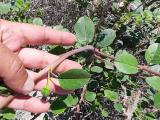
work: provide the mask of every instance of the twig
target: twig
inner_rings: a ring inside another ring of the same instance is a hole
[[[87,87],[87,85],[84,85],[81,95],[81,97],[79,103],[80,105],[83,101],[84,103],[84,98]]]
[[[139,70],[142,70],[152,74],[158,76],[160,76],[160,72],[157,72],[147,68],[146,66],[138,65]]]
[[[80,112],[80,105],[83,101],[84,103],[84,98],[87,87],[87,85],[84,85],[81,95],[79,102],[76,107],[77,108],[77,112]]]
[[[113,66],[115,66],[112,62],[108,61],[107,60],[102,58],[99,56],[95,54],[94,56],[99,60],[103,62],[105,62],[111,64]]]
[[[111,56],[101,52],[96,49],[95,48],[95,53],[100,56],[103,57],[110,58],[108,59],[115,60],[115,57]]]
[[[37,81],[41,78],[45,76],[50,68],[52,69],[52,72],[54,72],[54,71],[58,66],[60,64],[66,59],[71,56],[80,52],[90,50],[90,51],[94,51],[95,48],[92,46],[88,45],[77,49],[75,49],[64,54],[56,60],[50,65],[49,65],[38,73],[38,75],[33,79],[36,81]]]

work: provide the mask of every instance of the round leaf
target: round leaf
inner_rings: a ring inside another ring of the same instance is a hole
[[[138,62],[136,58],[132,55],[130,54],[126,51],[122,51],[122,52],[116,55],[116,61],[114,63],[117,69],[121,72],[127,74],[135,74],[138,72],[138,68],[137,65],[138,67]]]
[[[118,100],[118,93],[114,92],[115,91],[105,90],[104,93],[105,97],[112,101]]]
[[[86,91],[85,95],[85,99],[90,102],[94,101],[96,97],[96,93],[94,92]]]
[[[97,66],[93,66],[92,68],[91,66],[91,71],[97,73],[101,73],[103,70],[101,67]]]
[[[158,43],[153,43],[155,44],[151,44],[148,48],[145,53],[145,58],[147,62],[147,63],[160,64],[160,44]]]
[[[33,24],[37,25],[41,25],[39,26],[43,25],[43,22],[41,18],[37,17],[33,19]]]
[[[114,103],[114,107],[116,111],[121,112],[122,112],[122,105],[119,103]]]
[[[7,108],[6,108],[2,110],[2,113],[3,119],[8,120],[10,120],[14,118],[15,116],[15,111],[11,109]]]
[[[53,26],[55,27],[53,28],[59,31],[69,32],[69,30],[65,28],[60,24],[60,25]]]
[[[65,104],[69,107],[75,106],[78,102],[78,97],[77,96],[69,95],[68,95],[66,99],[64,99]]]
[[[0,3],[0,14],[8,14],[6,13],[10,12],[11,5],[9,4]]]
[[[86,16],[84,16],[80,18],[79,19],[76,24],[75,23],[74,29],[76,33],[77,38],[79,43],[86,44],[91,42],[94,36],[94,28],[95,30],[94,24],[92,20]]]
[[[150,77],[146,78],[146,82],[153,88],[156,90],[160,90],[160,77],[156,76],[152,76],[154,77]]]
[[[64,112],[67,107],[67,106],[63,100],[62,98],[57,98],[52,104],[50,108],[51,108],[52,113],[56,114],[60,114]]]
[[[154,105],[156,108],[160,108],[160,92],[159,92],[155,94],[154,97]]]
[[[108,117],[109,113],[106,111],[102,109],[101,112],[103,117]]]
[[[67,71],[59,75],[59,82],[61,87],[66,90],[73,90],[78,89],[82,87],[86,84],[87,84],[90,78],[90,74],[86,71],[82,69],[73,69],[68,71]]]
[[[112,29],[106,29],[102,31],[100,35],[101,36],[104,38],[97,44],[100,45],[102,47],[106,47],[112,44],[114,40],[116,37],[116,31],[115,31]]]

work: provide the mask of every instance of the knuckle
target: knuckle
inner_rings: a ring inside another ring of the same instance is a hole
[[[10,76],[12,79],[17,78],[18,74],[19,76],[20,74],[23,69],[23,64],[16,56],[14,57],[13,57],[10,63],[11,63],[10,66],[10,72],[9,72],[11,76]]]

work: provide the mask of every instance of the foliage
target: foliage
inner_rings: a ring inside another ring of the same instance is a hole
[[[86,84],[87,84],[90,78],[90,74],[83,70],[79,69],[73,69],[68,71],[67,71],[59,75],[59,82],[61,87],[66,90],[73,90],[78,89],[82,87]]]
[[[76,112],[82,112],[80,119],[84,119],[86,115],[90,116],[98,113],[99,119],[125,119],[128,109],[133,108],[128,113],[132,114],[133,119],[148,119],[150,120],[159,119],[160,99],[160,77],[156,74],[160,72],[160,33],[159,29],[160,15],[160,10],[157,6],[158,2],[154,1],[126,0],[121,3],[114,0],[110,3],[106,3],[105,1],[101,0],[98,7],[95,7],[95,14],[87,14],[83,16],[77,16],[77,22],[73,26],[73,30],[77,38],[77,43],[73,46],[69,47],[55,46],[43,46],[43,48],[53,54],[60,54],[85,45],[92,45],[98,49],[98,50],[106,55],[99,55],[98,57],[94,54],[85,52],[72,56],[70,59],[77,61],[83,65],[84,70],[80,70],[76,69],[67,71],[58,76],[60,85],[63,89],[70,90],[75,90],[75,92],[66,96],[56,96],[55,100],[51,101],[51,112],[55,115],[62,115],[74,113],[74,116],[79,117]],[[17,0],[14,6],[4,3],[0,4],[0,14],[6,15],[10,15],[6,19],[22,22],[33,23],[37,25],[43,25],[43,21],[39,15],[35,15],[34,17],[24,15],[29,11],[29,2],[25,3],[21,0]],[[81,10],[88,9],[88,6],[92,5],[92,1],[80,0],[75,0],[74,4],[78,5]],[[50,93],[49,88],[45,88],[41,91],[45,97],[50,97]],[[103,6],[103,4],[107,4],[107,8],[110,8],[105,12],[99,11],[99,7]],[[63,31],[69,31],[61,25],[58,25],[53,28]],[[137,102],[135,98],[137,97],[136,91],[139,91],[140,90],[141,94]],[[99,14],[101,13],[104,17],[107,13],[106,22]],[[0,91],[4,92],[6,88],[0,86]]]

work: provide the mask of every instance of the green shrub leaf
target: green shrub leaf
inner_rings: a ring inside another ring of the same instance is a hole
[[[80,18],[79,19],[76,24],[75,23],[74,29],[76,33],[77,38],[79,43],[86,44],[90,43],[92,40],[94,36],[94,28],[95,30],[94,24],[92,20],[86,16],[84,16]]]
[[[154,97],[154,105],[156,108],[160,108],[160,92],[159,92],[155,94]]]
[[[160,44],[158,43],[153,43],[155,44],[151,44],[148,48],[145,53],[145,58],[148,63],[159,64],[160,64]]]
[[[42,26],[43,24],[43,22],[41,18],[37,17],[33,19],[33,24]]]
[[[122,112],[122,104],[118,103],[114,103],[114,107],[116,111],[121,112]]]
[[[69,30],[65,28],[60,24],[60,25],[53,26],[55,27],[53,28],[59,31],[69,32]]]
[[[91,66],[91,71],[97,73],[101,73],[103,70],[104,69],[98,66],[93,66],[92,68]]]
[[[53,114],[60,114],[64,112],[67,107],[67,106],[63,100],[65,99],[61,98],[58,98],[52,103],[51,107],[50,107]]]
[[[106,29],[102,31],[101,34],[101,36],[104,38],[97,44],[100,45],[102,47],[106,47],[112,44],[114,40],[116,37],[116,31],[115,31],[112,29]]]
[[[14,118],[15,116],[15,111],[13,109],[5,108],[2,110],[2,113],[3,119],[10,120]]]
[[[66,90],[73,90],[78,89],[82,87],[86,84],[87,84],[90,78],[90,74],[86,71],[82,69],[73,69],[68,71],[67,71],[59,75],[59,82],[61,87]]]
[[[160,90],[160,77],[156,76],[152,76],[154,77],[150,77],[146,78],[146,82],[154,89],[156,90]]]
[[[102,116],[104,117],[108,117],[109,114],[106,110],[102,109],[101,110]]]
[[[94,92],[86,91],[85,95],[85,99],[90,102],[94,101],[96,97],[96,93]]]
[[[65,104],[69,107],[75,106],[78,102],[78,97],[77,96],[69,95],[68,94],[67,98],[64,99]]]
[[[112,101],[114,101],[118,100],[118,93],[117,93],[113,91],[108,90],[104,90],[104,93],[105,97]]]
[[[3,96],[8,96],[12,94],[10,89],[6,87],[3,83],[0,83],[0,95]]]
[[[127,74],[136,74],[138,72],[138,68],[137,65],[138,67],[138,62],[136,58],[132,55],[130,54],[126,51],[122,51],[122,52],[117,55],[116,54],[116,59],[114,63],[115,63],[116,68],[121,72]]]
[[[0,3],[0,14],[8,14],[6,13],[10,12],[11,5],[9,4]]]

